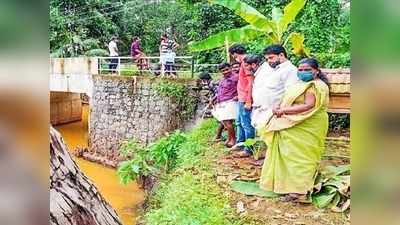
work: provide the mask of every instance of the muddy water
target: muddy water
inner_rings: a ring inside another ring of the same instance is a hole
[[[108,168],[101,165],[84,160],[80,158],[75,158],[75,160],[83,172],[92,180],[103,196],[112,206],[116,210],[124,225],[131,225],[135,224],[136,210],[136,205],[142,201],[143,201],[144,195],[143,191],[134,183],[126,185],[121,185],[114,169]],[[83,105],[83,120],[81,121],[58,126],[55,127],[62,135],[70,151],[76,148],[77,146],[86,147],[88,142],[88,105]]]

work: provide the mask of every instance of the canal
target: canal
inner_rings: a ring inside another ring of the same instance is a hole
[[[124,185],[120,183],[115,169],[108,168],[96,163],[90,162],[83,159],[74,157],[74,159],[82,171],[88,176],[105,198],[117,212],[121,219],[124,225],[134,225],[136,216],[137,208],[136,206],[144,200],[144,192],[140,189],[136,183],[131,183],[127,185]],[[70,151],[72,151],[77,147],[87,147],[88,139],[88,118],[89,106],[84,103],[83,108],[82,121],[60,125],[55,127],[62,135]]]

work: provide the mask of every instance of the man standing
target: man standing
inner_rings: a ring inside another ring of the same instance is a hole
[[[176,77],[177,75],[174,64],[175,62],[176,53],[174,52],[179,46],[180,45],[173,40],[169,39],[167,34],[163,34],[161,37],[161,41],[159,49],[160,51],[160,61],[162,66],[164,66],[163,71],[165,68],[166,73],[170,75],[174,75]]]
[[[116,35],[115,37],[114,35],[108,45],[109,52],[109,56],[112,57],[118,57],[117,39]],[[115,73],[117,71],[115,71],[118,65],[118,58],[111,58],[109,66],[109,71],[110,69],[111,73]]]
[[[235,44],[229,48],[229,52],[233,57],[236,61],[240,63],[239,75],[237,87],[238,97],[238,107],[236,123],[237,127],[236,144],[232,149],[239,149],[243,151],[234,156],[241,157],[246,157],[251,156],[252,152],[250,148],[244,146],[244,143],[247,139],[255,137],[255,130],[251,123],[252,97],[251,98],[252,89],[253,77],[250,72],[245,69],[244,64],[244,59],[246,56],[246,52],[245,47],[239,44]]]
[[[255,75],[252,92],[253,105],[252,124],[256,128],[264,126],[268,121],[272,115],[272,110],[274,107],[279,105],[285,91],[287,87],[297,82],[298,80],[297,73],[297,69],[287,58],[286,50],[280,45],[270,45],[264,49],[263,53],[266,60],[266,62],[261,65]],[[257,67],[257,64],[250,62],[253,68]]]
[[[223,78],[220,80],[217,91],[217,94],[213,100],[217,102],[213,111],[213,115],[218,121],[222,122],[224,126],[228,133],[228,138],[225,143],[225,146],[232,147],[235,143],[235,132],[233,124],[234,120],[237,116],[237,89],[238,77],[231,73],[231,65],[227,63],[223,63],[218,66],[219,71],[223,74]]]
[[[148,64],[147,60],[142,58],[143,57],[145,57],[145,55],[142,51],[141,47],[140,46],[140,38],[136,36],[134,38],[133,36],[131,47],[131,56],[133,60],[134,63],[136,63],[139,70],[148,69]]]

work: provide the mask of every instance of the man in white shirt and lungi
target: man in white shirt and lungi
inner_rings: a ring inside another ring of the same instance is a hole
[[[258,68],[254,75],[255,75],[252,92],[253,104],[252,124],[257,130],[266,125],[266,124],[272,116],[272,108],[279,106],[284,93],[288,86],[292,85],[298,81],[297,73],[297,69],[287,58],[286,50],[280,45],[270,45],[264,49],[263,53],[266,60],[260,67],[255,63],[251,63],[251,68]]]

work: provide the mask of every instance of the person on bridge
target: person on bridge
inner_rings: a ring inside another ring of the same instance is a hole
[[[329,91],[328,80],[319,68],[317,60],[311,58],[307,58],[300,61],[297,74],[300,81],[290,86],[285,92],[282,100],[279,105],[272,110],[273,116],[265,126],[258,131],[260,135],[266,143],[268,147],[267,155],[262,170],[260,181],[260,188],[280,194],[286,194],[280,199],[283,201],[300,201],[304,200],[307,193],[313,189],[316,174],[325,146],[324,142],[328,129],[328,120],[327,107],[329,100]]]
[[[150,68],[148,67],[149,63],[148,60],[142,57],[146,57],[146,56],[142,51],[140,44],[141,39],[138,37],[136,36],[132,38],[131,51],[131,56],[133,60],[134,64],[135,62],[139,70],[147,70]]]
[[[179,46],[180,45],[173,40],[169,39],[167,34],[163,34],[161,37],[161,41],[159,49],[160,51],[160,62],[163,67],[164,65],[164,68],[162,68],[168,75],[172,75],[176,77],[177,75],[174,64],[175,64],[175,59],[176,55],[175,51]]]
[[[230,147],[234,146],[236,141],[235,132],[233,124],[235,119],[237,116],[237,90],[238,76],[236,76],[232,73],[230,63],[223,63],[218,66],[219,71],[223,74],[223,78],[220,80],[217,91],[217,95],[215,98],[216,103],[212,113],[216,119],[224,124],[224,126],[228,133],[228,138],[225,143],[225,146]]]
[[[118,51],[117,42],[118,40],[116,36],[113,36],[111,39],[111,40],[108,45],[110,60],[109,69],[111,73],[115,73],[118,65]]]

